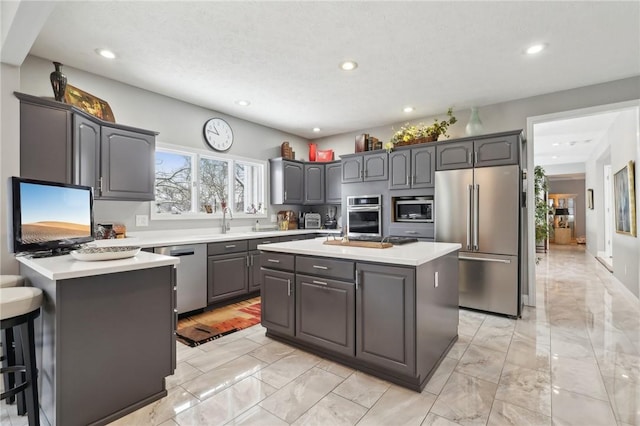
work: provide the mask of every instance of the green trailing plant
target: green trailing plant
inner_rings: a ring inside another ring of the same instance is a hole
[[[453,116],[453,109],[449,108],[447,112],[448,120],[442,120],[434,119],[434,123],[430,125],[426,125],[422,123],[415,125],[407,123],[394,133],[390,141],[385,144],[385,147],[389,152],[395,144],[402,142],[410,142],[419,139],[424,139],[432,141],[437,141],[440,136],[443,135],[448,138],[449,137],[446,133],[450,125],[456,124],[457,120],[455,116]]]
[[[551,209],[547,203],[546,196],[549,188],[547,179],[544,168],[540,166],[535,166],[534,173],[535,214],[535,236],[536,244],[544,242],[550,236],[553,229],[549,220],[549,216]]]

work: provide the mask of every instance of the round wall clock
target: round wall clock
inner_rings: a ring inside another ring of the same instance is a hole
[[[205,122],[203,131],[206,143],[212,148],[217,151],[227,151],[231,146],[233,142],[233,133],[229,124],[224,120],[220,118],[212,118]]]

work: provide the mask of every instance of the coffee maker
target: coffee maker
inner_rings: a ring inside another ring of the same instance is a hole
[[[337,222],[336,218],[337,208],[334,206],[328,206],[324,224],[325,229],[336,229],[337,227]]]

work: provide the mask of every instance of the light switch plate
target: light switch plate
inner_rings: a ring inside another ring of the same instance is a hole
[[[136,218],[136,226],[141,227],[145,227],[149,226],[149,216],[147,215],[136,215],[135,220]]]

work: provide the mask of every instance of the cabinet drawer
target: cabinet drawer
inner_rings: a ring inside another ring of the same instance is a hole
[[[247,240],[238,240],[234,241],[229,241],[213,243],[209,243],[207,252],[209,256],[214,255],[240,252],[248,250]]]
[[[265,244],[275,243],[279,242],[280,237],[276,236],[271,236],[273,237],[268,237],[256,239],[248,240],[248,249],[249,251],[256,250],[258,245]]]
[[[315,234],[296,234],[294,235],[288,235],[279,237],[279,241],[282,242],[298,241],[313,238],[315,237]]]
[[[389,230],[389,235],[394,236],[406,237],[427,238],[434,238],[434,223],[418,223],[414,224],[408,223],[391,223]]]
[[[260,265],[264,268],[285,270],[290,271],[294,271],[295,259],[295,255],[262,251],[260,258]]]
[[[321,276],[345,280],[352,281],[354,280],[354,262],[324,258],[314,257],[298,256],[296,264],[296,272],[312,275]]]

